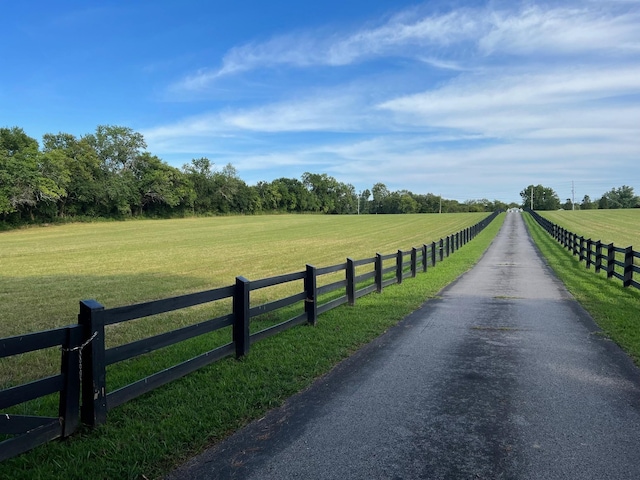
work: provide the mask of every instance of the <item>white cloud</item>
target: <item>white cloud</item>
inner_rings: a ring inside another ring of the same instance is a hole
[[[572,129],[572,135],[589,136],[596,129],[601,129],[601,135],[611,132],[611,128],[618,128],[625,132],[633,128],[640,116],[640,106],[634,103],[628,104],[619,100],[612,105],[611,100],[621,96],[640,95],[640,67],[630,66],[613,69],[585,68],[512,75],[489,74],[482,76],[472,75],[464,76],[442,87],[417,94],[403,96],[380,104],[378,108],[394,113],[396,124],[419,125],[459,129],[496,137],[529,136],[531,131],[548,131]]]
[[[490,6],[479,8],[465,8],[442,14],[426,14],[426,7],[404,11],[378,26],[367,27],[351,32],[330,32],[323,30],[276,36],[264,42],[252,42],[232,48],[224,57],[220,67],[203,69],[185,77],[173,88],[200,91],[219,78],[256,69],[286,66],[301,68],[313,66],[342,66],[377,58],[391,56],[408,57],[419,61],[423,59],[437,67],[458,68],[460,58],[477,65],[479,58],[504,54],[523,56],[542,54],[549,57],[580,53],[614,55],[634,54],[640,52],[640,13],[626,10],[619,12],[589,5],[571,8],[534,6],[495,10]]]
[[[623,53],[627,51],[636,52],[640,49],[640,32],[637,27],[640,15],[636,12],[617,14],[603,9],[595,8],[591,5],[586,7],[568,8],[554,8],[546,9],[539,6],[528,7],[514,15],[509,12],[500,11],[492,13],[490,22],[491,28],[478,40],[479,50],[487,54],[499,51],[521,55],[542,52],[552,55],[572,53],[618,52]]]

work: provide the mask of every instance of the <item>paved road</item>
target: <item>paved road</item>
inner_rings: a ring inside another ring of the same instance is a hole
[[[640,479],[640,372],[615,345],[598,334],[596,326],[544,264],[527,233],[520,214],[510,212],[498,236],[479,264],[443,292],[441,299],[430,302],[287,403],[169,475],[170,480],[233,478],[255,479]]]

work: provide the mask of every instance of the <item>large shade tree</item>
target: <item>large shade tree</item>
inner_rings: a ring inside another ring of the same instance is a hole
[[[598,202],[598,207],[602,209],[636,208],[640,206],[640,197],[635,195],[633,187],[624,185],[618,188],[614,188],[604,194]]]
[[[560,208],[561,204],[560,200],[557,194],[552,188],[539,185],[536,186],[530,185],[520,192],[522,200],[522,206],[525,208],[533,208],[533,210],[557,210]]]

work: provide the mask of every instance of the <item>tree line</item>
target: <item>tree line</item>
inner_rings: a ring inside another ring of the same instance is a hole
[[[379,214],[490,211],[507,207],[503,202],[485,200],[470,200],[462,203],[431,194],[415,194],[407,190],[389,191],[383,183],[377,183],[369,190],[357,193],[353,185],[340,182],[327,174],[304,173],[300,179],[284,178],[248,185],[241,179],[233,166],[228,164],[219,169],[207,158],[196,158],[179,168],[173,167],[148,151],[143,135],[123,126],[99,125],[94,132],[78,137],[67,133],[45,134],[41,144],[18,127],[0,128],[0,221],[6,226],[26,223],[59,221],[63,219],[104,218],[124,218],[134,216],[165,217],[192,215],[257,214],[270,212],[344,214]]]
[[[610,209],[635,208],[640,208],[640,196],[635,195],[633,187],[625,185],[617,188],[613,188],[602,195],[599,199],[592,201],[589,195],[585,195],[580,203],[574,203],[571,199],[567,199],[563,204],[556,192],[551,188],[540,185],[528,185],[520,194],[522,201],[522,206],[526,208],[532,208],[535,210],[557,210],[562,209],[567,210]]]

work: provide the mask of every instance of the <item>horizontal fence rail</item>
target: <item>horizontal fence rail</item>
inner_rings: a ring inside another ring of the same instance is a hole
[[[634,287],[640,289],[640,282],[634,279],[640,274],[640,268],[636,263],[640,256],[640,252],[634,251],[632,245],[624,248],[616,247],[613,243],[605,244],[598,240],[586,239],[551,222],[536,212],[528,209],[526,210],[542,228],[564,247],[568,249],[573,255],[578,257],[580,262],[585,262],[587,270],[593,266],[596,273],[602,271],[606,272],[607,278],[615,278],[621,281],[624,287]]]
[[[49,417],[6,414],[0,414],[0,435],[10,437],[0,443],[0,461],[10,458],[56,438],[69,436],[78,428],[79,420],[80,367],[79,356],[82,346],[82,327],[76,324],[51,330],[0,339],[0,358],[4,358],[53,347],[61,347],[61,373],[0,391],[0,412],[11,407],[55,393],[59,393],[58,417]]]
[[[478,235],[500,212],[494,212],[479,223],[432,243],[394,253],[357,260],[349,258],[344,263],[320,268],[308,265],[301,271],[258,280],[250,280],[241,276],[236,278],[235,284],[211,290],[121,307],[106,308],[95,300],[81,300],[77,325],[19,336],[0,339],[0,359],[56,346],[61,348],[61,374],[26,384],[0,390],[0,412],[43,396],[59,392],[59,417],[39,417],[0,413],[0,435],[14,436],[0,443],[0,460],[10,458],[53,439],[68,436],[76,430],[80,423],[95,427],[106,422],[108,411],[124,403],[225,357],[234,356],[238,358],[248,354],[252,343],[303,323],[315,325],[319,315],[344,304],[354,306],[358,298],[373,292],[382,293],[385,287],[416,276],[419,271],[426,272]],[[230,342],[112,391],[107,389],[107,367],[142,355],[226,328],[230,329]],[[105,327],[219,301],[229,301],[231,312],[221,316],[118,346],[106,348]],[[252,319],[279,310],[297,305],[303,307],[300,313],[287,320],[258,331],[251,331]],[[282,284],[299,285],[300,290],[293,295],[256,305],[251,304],[252,292]],[[337,281],[331,281],[337,274],[343,277]]]

